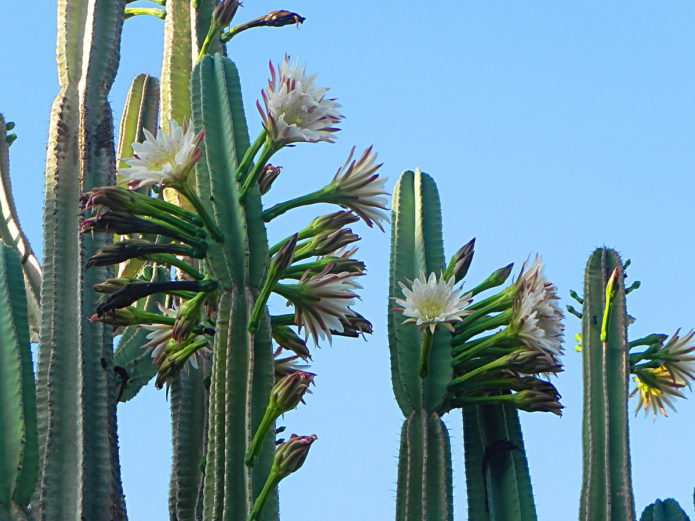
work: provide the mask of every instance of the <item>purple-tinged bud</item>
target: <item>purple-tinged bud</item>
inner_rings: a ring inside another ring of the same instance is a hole
[[[304,259],[308,257],[329,255],[349,244],[360,240],[359,236],[353,233],[351,229],[347,228],[344,228],[333,231],[320,233],[300,246],[295,253],[295,260]]]
[[[317,435],[305,436],[299,436],[292,434],[289,440],[278,447],[276,451],[271,472],[275,471],[283,478],[301,468],[308,454],[310,447],[317,439]]]
[[[359,217],[350,211],[341,211],[343,210],[315,218],[310,225],[309,228],[318,232],[333,231],[338,230],[348,225],[359,221]]]
[[[270,402],[275,405],[280,413],[284,413],[292,410],[296,408],[300,402],[303,402],[303,396],[308,390],[310,383],[311,385],[316,374],[302,371],[297,371],[284,377],[276,383],[271,391]]]
[[[474,253],[475,237],[456,252],[452,258],[445,272],[444,277],[447,280],[453,276],[456,283],[460,282],[467,274],[473,258]]]
[[[228,26],[236,13],[238,8],[242,4],[237,0],[224,0],[215,7],[212,15],[213,23],[215,23],[220,30]]]
[[[236,30],[239,32],[256,27],[281,27],[294,24],[298,25],[304,22],[305,18],[296,13],[283,10],[279,10],[245,23]]]
[[[343,327],[343,331],[339,331],[331,330],[331,333],[339,336],[352,337],[364,336],[364,334],[372,334],[372,324],[365,318],[361,315],[353,311],[354,315],[347,315],[341,318],[340,321]]]
[[[280,174],[282,169],[282,166],[275,167],[271,164],[267,164],[264,170],[260,175],[258,179],[259,189],[262,196],[269,192],[274,182]]]
[[[296,233],[287,240],[273,257],[271,262],[275,270],[275,277],[276,279],[273,283],[277,281],[285,272],[292,263],[294,259],[298,236],[298,234]]]
[[[513,395],[514,397],[513,403],[518,409],[530,412],[549,412],[561,416],[563,407],[558,400],[559,396],[556,391],[548,393],[532,390],[523,390]]]
[[[562,366],[553,354],[539,349],[525,349],[523,348],[509,355],[509,362],[507,369],[515,373],[533,374],[548,373],[558,373],[562,371]]]

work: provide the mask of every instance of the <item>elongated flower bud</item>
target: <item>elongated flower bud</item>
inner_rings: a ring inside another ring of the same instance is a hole
[[[311,446],[317,439],[317,435],[305,436],[299,436],[292,434],[289,440],[278,447],[276,451],[272,469],[271,472],[276,471],[283,477],[297,471],[302,466],[308,455],[309,450]]]
[[[304,394],[308,391],[309,385],[312,384],[315,374],[302,371],[297,371],[286,376],[276,383],[271,392],[270,401],[277,407],[277,411],[281,414],[293,410],[303,399]]]
[[[224,0],[215,7],[212,15],[213,21],[219,29],[226,27],[230,24],[241,3],[237,0]]]
[[[444,276],[446,280],[453,276],[456,283],[460,282],[466,275],[471,265],[474,253],[475,238],[474,238],[459,249],[450,261],[449,265],[446,270]]]
[[[264,170],[260,175],[258,179],[259,189],[262,196],[269,192],[274,182],[280,174],[282,169],[282,166],[275,167],[271,164],[267,164]]]

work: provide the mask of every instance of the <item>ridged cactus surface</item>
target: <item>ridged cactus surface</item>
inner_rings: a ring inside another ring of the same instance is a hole
[[[628,319],[626,310],[623,266],[618,253],[611,249],[599,248],[592,254],[587,264],[585,276],[582,337],[584,373],[583,452],[584,461],[580,511],[580,520],[631,521],[635,519],[634,501],[632,491],[627,408],[628,382],[629,371],[627,331]]]
[[[439,200],[435,183],[430,176],[419,171],[405,171],[394,189],[393,202],[388,327],[393,387],[396,399],[406,419],[402,429],[399,457],[396,520],[409,521],[430,519],[445,520],[453,518],[452,477],[449,434],[440,417],[448,383],[452,376],[450,332],[439,330],[435,333],[427,376],[421,379],[418,369],[423,334],[412,324],[402,324],[403,316],[393,309],[393,298],[402,297],[399,282],[411,281],[423,273],[440,273],[445,269]]]

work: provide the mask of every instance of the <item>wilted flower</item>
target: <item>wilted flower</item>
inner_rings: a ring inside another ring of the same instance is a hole
[[[307,359],[296,354],[282,358],[279,358],[283,351],[283,347],[278,347],[273,354],[274,358],[275,377],[278,379],[296,372],[304,371],[310,367],[308,364],[302,362]]]
[[[630,393],[630,397],[638,394],[638,403],[634,413],[637,414],[642,407],[647,415],[648,409],[654,413],[655,419],[660,411],[665,416],[667,416],[665,409],[666,405],[675,411],[675,408],[672,402],[672,398],[684,398],[684,396],[679,390],[686,386],[685,382],[674,378],[670,372],[664,367],[659,367],[655,368],[639,368],[636,373],[634,380],[638,386]]]
[[[280,147],[297,142],[333,142],[332,134],[338,130],[335,126],[343,116],[336,111],[340,106],[334,99],[326,98],[327,88],[315,88],[316,75],[307,76],[305,68],[300,68],[298,62],[290,65],[290,56],[286,56],[279,68],[279,76],[271,62],[270,66],[271,76],[267,90],[262,91],[266,111],[257,103],[265,128],[273,142]]]
[[[353,313],[350,307],[358,296],[355,290],[362,288],[354,279],[360,274],[344,272],[330,273],[330,265],[320,273],[311,275],[307,272],[298,285],[286,286],[278,285],[276,291],[287,298],[295,308],[295,323],[301,328],[305,328],[308,335],[312,337],[316,345],[320,339],[327,338],[331,341],[331,331],[343,332],[343,324],[341,320]]]
[[[695,337],[695,330],[692,330],[683,337],[679,337],[680,328],[658,352],[658,359],[662,364],[663,368],[670,374],[673,381],[681,381],[691,389],[691,381],[695,379],[695,345],[693,345],[693,337]]]
[[[424,272],[411,283],[411,288],[399,281],[405,299],[394,299],[398,305],[403,306],[402,312],[408,318],[402,323],[414,323],[422,329],[429,327],[432,334],[437,326],[443,326],[453,332],[453,327],[452,323],[461,321],[462,317],[472,312],[464,310],[472,301],[469,294],[461,296],[461,290],[454,287],[455,282],[453,278],[446,281],[443,276],[438,278],[433,272],[426,278]]]
[[[173,340],[174,323],[166,324],[152,323],[154,324],[143,324],[139,326],[150,331],[146,336],[149,341],[141,347],[144,349],[152,348],[151,356],[155,365],[161,366],[168,354],[167,349],[169,342]],[[212,351],[209,347],[204,347],[196,350],[194,354],[188,358],[188,364],[195,369],[198,369],[200,364],[206,363],[211,357]],[[172,306],[172,308],[167,308],[160,303],[157,303],[158,308],[164,316],[174,319],[177,317],[179,311],[177,306]],[[197,336],[193,340],[197,341],[205,338],[202,336]],[[188,365],[184,368],[188,372]]]
[[[202,157],[202,153],[198,146],[203,139],[204,131],[194,134],[192,126],[184,130],[175,121],[171,121],[169,134],[165,134],[160,128],[156,137],[146,129],[142,129],[147,139],[142,143],[133,143],[132,147],[134,152],[133,157],[124,159],[129,168],[119,169],[119,174],[129,180],[129,184],[132,189],[136,189],[152,185],[175,185],[183,183],[197,161]]]
[[[345,164],[339,169],[330,185],[325,190],[336,203],[351,210],[362,218],[369,227],[375,224],[383,231],[382,222],[389,222],[388,216],[384,211],[388,209],[388,199],[382,196],[390,193],[383,188],[387,178],[379,176],[377,171],[383,164],[375,164],[377,154],[371,152],[373,147],[369,146],[358,160],[353,160],[355,146],[351,151]]]

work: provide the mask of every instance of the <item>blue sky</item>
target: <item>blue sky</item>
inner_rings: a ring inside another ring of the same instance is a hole
[[[355,144],[359,151],[373,143],[392,189],[401,171],[418,167],[434,176],[441,192],[447,255],[475,236],[478,250],[466,286],[472,287],[494,269],[513,261],[517,268],[530,253],[540,253],[566,304],[569,289],[581,290],[584,264],[595,246],[613,246],[634,262],[627,273],[643,287],[629,296],[629,312],[638,319],[630,329],[631,338],[695,327],[691,303],[695,284],[692,237],[695,151],[695,69],[693,65],[695,4],[683,1],[657,2],[459,2],[448,0],[430,4],[405,0],[282,3],[247,0],[237,19],[246,20],[276,9],[295,10],[308,19],[302,27],[246,32],[228,47],[239,68],[252,136],[261,129],[255,102],[267,79],[267,61],[278,62],[286,52],[300,59],[341,102],[346,117],[335,144],[301,145],[276,156],[285,169],[268,199],[269,204],[326,184]],[[283,519],[320,516],[342,521],[393,518],[400,415],[392,396],[385,329],[388,235],[357,225],[363,239],[360,251],[369,267],[359,310],[375,324],[369,342],[340,340],[315,352],[316,389],[304,406],[284,418],[288,431],[319,436],[303,469],[280,487]],[[40,249],[43,167],[50,107],[56,92],[54,8],[29,9],[20,2],[7,2],[0,25],[6,45],[0,46],[0,112],[15,123],[19,138],[11,148],[11,172],[21,219],[36,249]],[[567,317],[565,371],[556,381],[566,407],[562,419],[548,414],[521,414],[539,519],[577,516],[581,476],[581,356],[574,352],[572,336],[579,331],[579,321]],[[123,472],[130,519],[166,520],[169,452],[168,407],[163,393],[150,388],[119,409]],[[633,482],[638,513],[656,498],[675,497],[692,517],[693,466],[692,435],[695,401],[690,397],[668,418],[631,420]],[[117,122],[128,85],[137,72],[159,76],[162,22],[140,18],[126,21],[119,75],[110,97]],[[447,416],[454,452],[456,519],[466,519],[460,416]],[[307,211],[273,222],[270,237],[280,239],[317,212]]]

